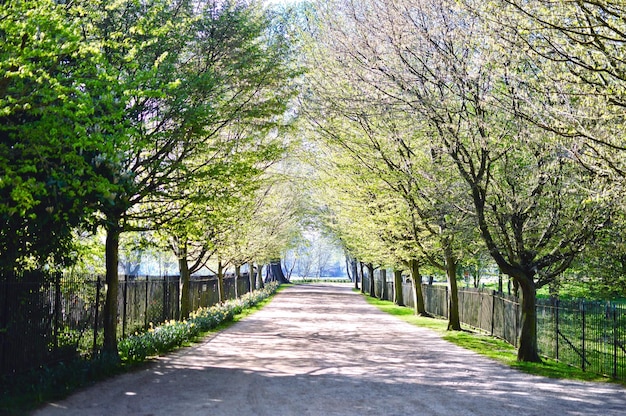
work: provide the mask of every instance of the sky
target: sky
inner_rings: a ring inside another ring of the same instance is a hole
[[[268,5],[275,4],[286,4],[284,5],[292,4],[296,3],[298,0],[264,0],[264,3]]]

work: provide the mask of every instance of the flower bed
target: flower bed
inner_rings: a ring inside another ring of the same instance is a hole
[[[257,290],[246,294],[237,299],[229,300],[222,304],[200,309],[190,314],[189,319],[181,321],[170,320],[157,327],[151,326],[146,332],[133,334],[117,343],[121,359],[130,362],[137,362],[142,361],[149,357],[171,351],[198,336],[201,332],[205,332],[215,328],[221,324],[232,320],[234,316],[266,299],[277,291],[278,285],[275,281],[266,285],[264,289]]]

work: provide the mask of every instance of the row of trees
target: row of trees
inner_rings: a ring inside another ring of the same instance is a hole
[[[76,235],[103,233],[106,259],[105,351],[116,354],[116,311],[120,238],[131,232],[146,233],[176,254],[183,287],[182,312],[188,313],[187,287],[190,275],[210,263],[221,277],[224,267],[275,260],[290,242],[302,240],[298,233],[310,190],[305,186],[314,172],[287,160],[297,143],[289,133],[297,112],[309,119],[306,151],[313,157],[318,183],[314,197],[323,203],[316,210],[352,257],[366,263],[371,276],[375,267],[409,270],[413,278],[418,313],[424,313],[420,290],[422,267],[434,267],[446,273],[451,290],[450,329],[460,329],[455,295],[458,266],[487,255],[521,288],[523,309],[519,360],[537,361],[535,298],[537,289],[547,285],[556,289],[564,272],[599,270],[617,275],[626,270],[626,251],[623,246],[624,116],[626,73],[624,4],[613,0],[564,2],[509,0],[476,0],[316,1],[303,7],[301,14],[287,16],[266,10],[253,0],[41,1],[21,0],[0,3],[0,272],[5,279],[26,268],[64,268],[77,262]],[[301,27],[302,48],[295,49],[293,27]],[[298,67],[311,68],[304,77]]]
[[[419,290],[421,267],[434,267],[446,272],[450,289],[450,329],[460,329],[456,293],[457,266],[487,253],[503,273],[511,277],[522,293],[522,317],[518,360],[540,361],[536,339],[535,293],[543,286],[557,287],[565,271],[570,272],[584,253],[585,265],[593,259],[595,269],[614,270],[622,264],[623,194],[626,143],[624,139],[626,8],[622,2],[608,0],[567,2],[500,0],[399,0],[391,2],[334,0],[314,3],[309,10],[305,56],[311,68],[303,103],[313,134],[320,139],[315,144],[323,186],[318,196],[325,203],[327,224],[339,237],[351,255],[366,263],[411,271],[416,290],[418,312],[424,312]]]
[[[117,297],[120,235],[130,232],[158,232],[158,241],[166,241],[178,258],[182,284],[181,311],[189,313],[188,290],[189,276],[212,259],[220,272],[228,265],[237,267],[248,262],[267,262],[280,254],[297,233],[299,202],[285,199],[290,184],[282,179],[280,164],[294,143],[288,136],[293,117],[288,110],[294,94],[293,80],[298,74],[291,45],[285,41],[288,28],[284,15],[264,9],[260,2],[242,0],[54,1],[19,0],[0,3],[0,231],[0,270],[4,279],[15,278],[26,268],[64,268],[77,261],[76,235],[100,230],[105,236],[107,293],[104,314],[104,351],[117,355]]]

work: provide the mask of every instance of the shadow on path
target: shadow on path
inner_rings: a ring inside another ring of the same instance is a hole
[[[146,370],[117,377],[80,392],[59,403],[51,403],[38,411],[36,415],[337,415],[554,415],[620,415],[626,413],[626,390],[616,385],[554,380],[521,373],[448,343],[429,330],[412,326],[369,305],[347,285],[318,285],[296,285],[279,293],[264,309],[200,344],[159,359]]]

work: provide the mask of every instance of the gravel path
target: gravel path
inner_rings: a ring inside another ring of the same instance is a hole
[[[626,415],[626,390],[616,385],[555,380],[523,374],[441,340],[437,334],[405,323],[369,305],[346,285],[296,285],[283,291],[264,309],[194,347],[161,358],[144,370],[119,376],[79,392],[66,400],[44,406],[34,415],[212,415],[462,415]]]

